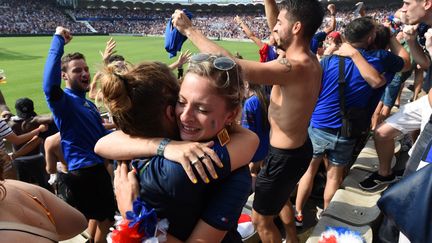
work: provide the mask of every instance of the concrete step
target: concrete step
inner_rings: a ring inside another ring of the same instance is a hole
[[[244,207],[250,210],[254,209],[253,208],[254,193],[252,193],[248,198],[248,199]]]
[[[368,225],[373,227],[379,219],[381,213],[376,204],[381,195],[363,195],[350,191],[339,189],[335,194],[330,203],[328,207],[323,211],[322,215],[328,216],[350,225],[355,226],[361,226]]]
[[[361,195],[380,195],[382,191],[386,189],[388,185],[382,185],[375,189],[371,191],[366,191],[362,189],[359,187],[359,183],[369,177],[372,172],[365,170],[361,168],[357,167],[358,168],[353,168],[350,170],[348,175],[344,180],[340,188],[344,189],[348,191],[354,192]]]

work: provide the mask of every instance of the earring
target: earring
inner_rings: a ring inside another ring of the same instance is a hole
[[[224,146],[230,142],[230,137],[226,128],[223,128],[217,135],[217,137],[221,146]]]

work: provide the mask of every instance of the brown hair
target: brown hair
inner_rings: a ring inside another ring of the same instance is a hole
[[[122,73],[117,72],[114,66],[106,66],[101,72],[101,88],[105,104],[112,115],[114,122],[121,130],[130,135],[137,136],[147,136],[151,137],[160,136],[164,131],[162,120],[167,106],[175,106],[178,98],[179,89],[179,85],[174,75],[167,65],[159,62],[143,62]]]
[[[298,21],[302,24],[304,33],[303,36],[309,39],[313,37],[317,30],[322,24],[325,13],[324,8],[318,0],[284,0],[278,4],[279,11],[286,10],[286,19],[294,22]]]
[[[85,59],[84,55],[78,52],[74,52],[76,53],[70,53],[62,57],[61,62],[61,71],[65,72],[67,71],[67,67],[68,63],[72,61],[73,60],[78,60],[82,59],[85,60]]]
[[[211,84],[216,90],[218,95],[219,95],[225,99],[228,110],[233,110],[241,106],[244,95],[244,83],[242,78],[242,74],[241,67],[237,64],[231,69],[226,71],[217,69],[213,64],[215,59],[223,56],[217,55],[213,56],[210,56],[208,60],[203,61],[195,63],[196,62],[191,61],[188,69],[185,76],[189,73],[193,73],[203,77],[207,77],[212,81]]]

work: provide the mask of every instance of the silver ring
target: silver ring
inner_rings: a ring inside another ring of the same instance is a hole
[[[206,157],[206,154],[204,154],[200,156],[199,155],[198,159],[201,160]]]
[[[199,159],[198,159],[191,161],[191,164],[194,165],[199,162]]]

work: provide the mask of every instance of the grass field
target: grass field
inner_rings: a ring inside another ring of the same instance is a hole
[[[51,41],[51,37],[2,37],[0,40],[0,69],[4,69],[7,79],[7,83],[0,85],[0,89],[5,97],[8,105],[12,112],[15,112],[14,106],[15,100],[21,97],[29,97],[35,102],[35,111],[39,114],[44,114],[49,112],[42,89],[42,77],[45,60]],[[164,39],[157,37],[145,37],[115,36],[114,38],[117,42],[117,53],[123,55],[129,62],[136,63],[143,60],[158,60],[169,64],[175,61],[175,58],[170,60],[164,49]],[[76,36],[65,48],[65,53],[79,51],[85,55],[92,74],[100,67],[101,59],[99,51],[104,49],[109,36]],[[257,46],[250,42],[241,42],[219,41],[218,43],[227,49],[232,52],[239,51],[245,59],[258,60]],[[189,49],[193,52],[197,52],[197,49],[187,40],[183,46],[183,50]]]

